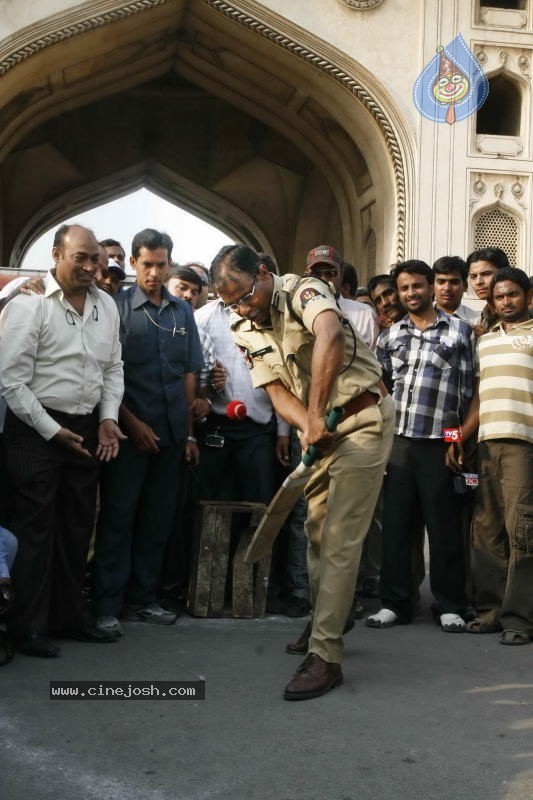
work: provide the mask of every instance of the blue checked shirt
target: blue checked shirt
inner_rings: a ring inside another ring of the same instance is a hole
[[[469,324],[462,320],[438,311],[438,317],[434,324],[423,331],[416,328],[408,316],[381,333],[377,345],[377,355],[383,369],[385,382],[392,393],[396,409],[396,434],[417,439],[423,438],[435,439],[443,437],[443,423],[446,413],[454,411],[463,421],[473,394],[475,375],[475,336]]]

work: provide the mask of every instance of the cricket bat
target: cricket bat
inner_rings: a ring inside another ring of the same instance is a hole
[[[244,558],[245,563],[252,564],[264,558],[269,552],[282,527],[302,492],[313,470],[314,465],[319,455],[319,450],[312,444],[303,455],[300,463],[296,468],[284,481],[266,510],[253,536]],[[327,430],[333,433],[345,411],[343,407],[334,407],[328,416],[326,423]]]

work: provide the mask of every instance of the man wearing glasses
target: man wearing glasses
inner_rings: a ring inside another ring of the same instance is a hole
[[[52,251],[54,266],[44,279],[44,294],[22,294],[9,301],[0,318],[0,376],[8,406],[4,429],[7,451],[7,467],[12,481],[14,508],[11,526],[19,541],[19,552],[14,569],[15,596],[9,628],[21,653],[49,658],[60,652],[49,636],[58,635],[98,642],[116,638],[96,629],[81,595],[88,548],[94,521],[99,462],[115,459],[123,435],[116,424],[124,387],[119,334],[119,316],[113,299],[92,285],[99,260],[98,244],[92,231],[77,225],[64,225],[56,232]]]
[[[212,279],[227,307],[239,309],[232,319],[233,336],[248,360],[254,387],[263,387],[278,413],[300,430],[303,449],[314,443],[324,455],[305,488],[308,505],[306,531],[309,539],[308,562],[314,618],[289,652],[308,654],[285,689],[285,700],[304,700],[320,696],[343,682],[340,663],[343,650],[343,633],[351,607],[363,541],[371,521],[392,441],[395,407],[382,384],[379,364],[361,338],[344,319],[330,288],[318,278],[293,275],[273,276],[249,247],[235,246],[221,250],[212,264]],[[337,264],[341,257],[331,246],[314,247],[314,256],[324,264]],[[344,413],[336,433],[327,432],[325,418],[334,406],[343,406]]]
[[[225,383],[221,390],[212,387],[209,393],[211,407],[206,420],[197,430],[202,449],[202,460],[200,466],[200,485],[201,499],[210,500],[228,498],[241,501],[269,503],[274,493],[275,467],[275,456],[284,464],[288,461],[288,446],[289,426],[282,420],[276,420],[271,402],[265,393],[254,388],[250,375],[250,368],[233,338],[229,321],[238,304],[226,304],[218,298],[195,312],[195,317],[206,364],[210,368],[216,363],[221,364],[225,371]],[[226,413],[227,404],[235,399],[243,402],[247,409],[246,419],[230,419]],[[247,302],[254,296],[255,286],[250,285],[241,302]],[[205,383],[207,373],[201,373],[201,378]]]

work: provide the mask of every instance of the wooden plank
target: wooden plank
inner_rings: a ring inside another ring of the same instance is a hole
[[[209,617],[224,617],[224,606],[225,600],[232,521],[232,510],[217,503],[216,509],[215,534],[212,554],[211,587],[209,607]]]
[[[216,506],[208,502],[201,502],[195,520],[195,530],[193,540],[193,549],[191,563],[191,579],[188,592],[187,607],[192,615],[202,617],[208,617],[211,588],[211,578],[213,558],[212,556],[216,532],[217,511]]]
[[[254,614],[254,591],[253,566],[245,564],[244,560],[247,548],[251,541],[254,530],[253,528],[247,528],[240,532],[239,542],[233,560],[232,601],[232,607],[233,617],[244,618],[253,618]]]
[[[254,587],[253,617],[257,618],[261,618],[265,616],[266,610],[268,584],[270,575],[271,559],[271,554],[269,554],[252,566],[255,572]]]

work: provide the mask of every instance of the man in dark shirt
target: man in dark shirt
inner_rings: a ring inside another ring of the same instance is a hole
[[[164,549],[171,532],[184,458],[189,464],[198,462],[198,449],[193,434],[193,420],[189,410],[195,395],[195,372],[205,365],[192,310],[188,303],[169,294],[163,284],[170,266],[172,242],[169,236],[148,228],[135,236],[132,243],[131,264],[137,275],[137,284],[117,297],[125,378],[125,391],[120,417],[129,438],[112,469],[105,469],[101,484],[101,507],[95,543],[93,606],[99,628],[122,633],[117,617],[123,612],[124,619],[171,625],[177,616],[163,609],[155,602]]]

